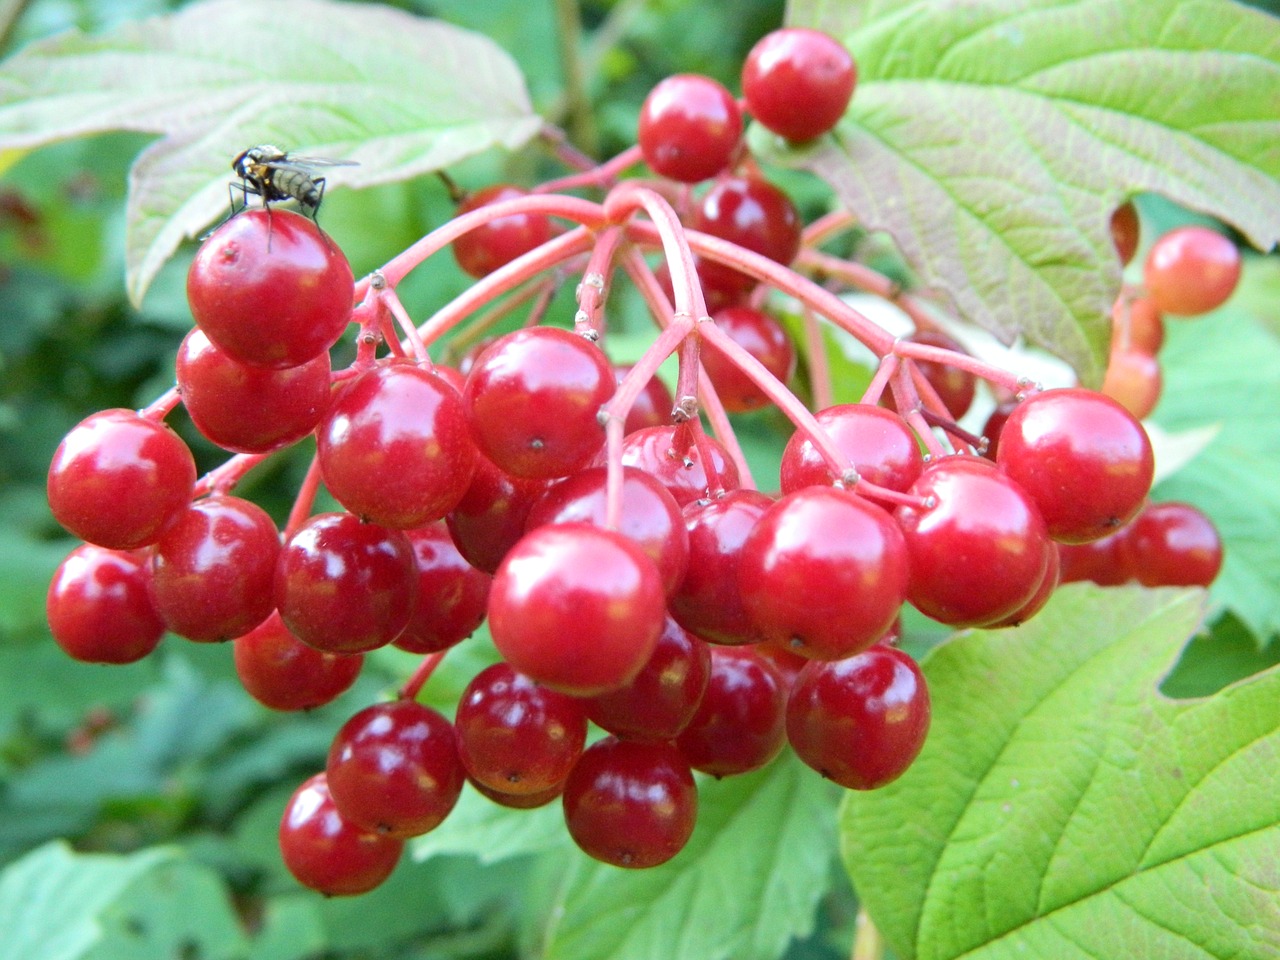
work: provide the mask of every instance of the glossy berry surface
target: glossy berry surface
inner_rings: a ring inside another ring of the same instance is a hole
[[[653,653],[637,675],[622,688],[584,700],[589,719],[606,731],[624,739],[669,740],[680,734],[691,720],[701,701],[707,686],[711,662],[708,645],[687,631],[668,616]]]
[[[489,574],[495,572],[509,550],[523,536],[529,511],[546,490],[551,480],[513,477],[480,454],[471,483],[459,503],[446,517],[446,525],[454,542],[462,556],[474,567]]]
[[[274,608],[272,586],[280,544],[279,533],[273,521],[260,506],[236,496],[216,495],[196,501],[181,515],[154,546],[150,562],[151,585],[154,604],[170,630],[189,639],[201,641],[227,640],[245,633],[264,621]]]
[[[550,219],[545,214],[521,213],[497,217],[459,237],[452,245],[454,255],[460,267],[472,277],[482,278],[520,256],[536,248],[552,238],[553,230]],[[496,184],[472,193],[458,206],[457,216],[463,215],[490,204],[527,196],[527,191],[510,184]]]
[[[901,776],[919,754],[929,729],[931,709],[926,682],[915,662],[904,652],[885,646],[875,646],[849,659],[832,662],[812,662],[799,673],[789,699],[786,720],[787,738],[800,759],[824,776],[849,789],[868,790],[882,786]]]
[[[203,242],[187,274],[187,297],[195,322],[213,343],[233,359],[253,365],[282,368],[303,365],[325,352],[341,337],[351,317],[354,289],[352,271],[340,248],[310,219],[287,210],[253,210],[243,211],[220,226]]]
[[[234,662],[237,674],[246,691],[260,703],[272,709],[286,711],[311,709],[329,703],[352,686],[364,665],[362,654],[343,655],[324,652],[302,643],[286,627],[274,610],[263,623],[233,642]]]
[[[818,411],[816,419],[838,449],[845,454],[861,479],[893,490],[906,491],[917,479],[923,467],[918,439],[902,418],[891,410],[867,404],[841,404]],[[788,442],[783,452],[780,470],[780,485],[783,493],[790,493],[811,485],[831,486],[837,479],[810,438],[798,430]]]
[[[1014,614],[1028,602],[1042,582],[1050,547],[1046,526],[1031,498],[988,461],[954,455],[933,463],[925,469],[910,492],[928,501],[932,497],[933,506],[902,506],[895,512],[907,547],[910,576],[907,598],[923,614],[952,626],[988,625]]]
[[[706,502],[695,502],[686,506],[684,516],[689,539],[690,561],[686,575],[670,600],[670,612],[682,626],[711,643],[734,645],[756,642],[761,639],[758,629],[748,614],[739,585],[738,572],[744,544],[760,519],[774,503],[773,498],[754,490],[738,489]]]
[[[1045,391],[1026,399],[1010,416],[1002,430],[997,463],[1034,501],[1054,538],[1065,543],[1087,542],[1112,532],[1137,514],[1150,488],[1155,465],[1150,439],[1137,419],[1113,399],[1084,389],[1069,388]]]
[[[541,327],[517,331],[500,338],[480,355],[468,376],[464,399],[473,435],[482,453],[501,469],[517,477],[548,479],[567,475],[587,465],[604,445],[604,431],[597,419],[598,410],[615,392],[615,376],[611,365],[597,346],[577,334],[559,328]]]
[[[875,643],[892,625],[905,599],[909,574],[907,552],[900,530],[887,512],[857,495],[841,489],[814,486],[783,497],[763,515],[744,544],[738,569],[738,582],[747,612],[763,639],[805,656],[825,660],[847,657]]]
[[[668,490],[652,475],[632,467],[623,466],[621,502],[622,508],[618,531],[636,543],[654,562],[662,579],[664,591],[669,594],[683,578],[688,564],[688,539],[681,510]],[[583,522],[604,527],[607,509],[607,468],[594,467],[580,471],[551,486],[531,509],[526,522],[526,530],[553,523]]]
[[[678,74],[662,80],[650,91],[642,105],[638,125],[638,142],[646,163],[659,175],[685,183],[694,183],[715,175],[728,165],[737,148],[742,132],[742,114],[732,94],[715,80],[705,76],[690,74]]]
[[[664,426],[670,423],[674,401],[671,392],[661,378],[655,375],[649,379],[638,395],[634,404],[627,414],[624,426],[624,435],[648,427]],[[615,380],[620,384],[623,378],[631,369],[630,365],[619,365],[615,367]]]
[[[1151,246],[1145,262],[1143,275],[1147,293],[1161,312],[1182,316],[1197,316],[1217,308],[1228,300],[1240,279],[1242,264],[1240,252],[1229,238],[1207,227],[1192,225],[1177,228],[1158,238]]]
[[[717,181],[698,206],[691,226],[696,230],[736,244],[783,265],[791,264],[799,250],[803,224],[796,208],[786,193],[766,180],[758,177],[726,176]],[[753,278],[730,267],[704,259],[699,262],[699,275],[708,285],[721,290],[748,290],[757,282]]]
[[[622,463],[653,475],[659,480],[682,508],[691,502],[722,491],[736,489],[739,485],[738,471],[723,445],[710,436],[695,437],[694,429],[686,423],[676,426],[655,427],[637,431],[624,439]]]
[[[784,384],[789,381],[796,368],[795,347],[782,325],[771,315],[747,306],[731,306],[716,312],[713,318],[718,327],[762,364],[776,378]],[[743,412],[761,408],[771,402],[758,386],[713,343],[706,341],[701,346],[700,359],[727,412]]]
[[[1031,619],[1044,608],[1061,582],[1061,552],[1062,546],[1051,540],[1047,554],[1048,561],[1039,586],[1029,599],[1013,613],[990,625],[993,628],[1012,627],[1021,625]]]
[[[697,814],[697,792],[691,770],[679,752],[669,744],[626,741],[608,737],[588,747],[570,775],[562,798],[567,830],[577,845],[587,854],[606,863],[625,868],[648,868],[670,860],[684,847],[693,831]]]
[[[536,684],[503,662],[484,669],[471,680],[459,700],[455,720],[460,757],[472,782],[503,794],[518,795],[557,793],[583,751],[587,729],[584,702]]]
[[[325,774],[320,773],[305,781],[292,796],[286,805],[279,828],[280,849],[286,866],[300,884],[329,896],[357,895],[374,889],[391,874],[403,851],[403,840],[359,828],[342,817],[332,799]]]
[[[1223,561],[1223,544],[1214,523],[1201,511],[1189,503],[1172,501],[1149,504],[1125,530],[1119,546],[1125,564],[1143,586],[1209,586],[1218,577]]]
[[[972,373],[950,364],[918,359],[912,361],[932,387],[953,419],[957,420],[964,416],[972,404],[976,390],[976,378]],[[929,330],[916,332],[907,337],[907,341],[963,354],[968,353],[958,341],[944,333]],[[891,409],[895,409],[891,394],[886,393],[887,404]]]
[[[856,85],[856,68],[852,57],[844,46],[827,34],[807,28],[787,28],[770,32],[754,45],[746,57],[742,70],[742,88],[748,113],[773,132],[792,141],[808,140],[830,131],[844,114]]]
[[[330,402],[330,358],[327,352],[299,366],[279,369],[252,366],[237,361],[218,349],[201,329],[195,328],[183,340],[176,359],[176,377],[183,403],[199,432],[212,442],[233,452],[262,453],[286,447],[313,432]]]
[[[314,515],[287,540],[281,551],[274,579],[274,599],[284,623],[302,642],[331,653],[362,653],[387,644],[398,637],[408,624],[416,600],[417,572],[411,543],[402,531],[364,522],[346,512]]]
[[[718,777],[738,775],[764,766],[774,759],[785,744],[785,713],[789,686],[775,664],[749,647],[716,647],[711,650],[711,666],[706,691],[693,717],[675,741],[677,747],[693,769]]]
[[[324,483],[336,499],[352,513],[376,523],[405,530],[441,519],[458,504],[471,482],[477,456],[461,400],[453,387],[433,373],[414,364],[393,362],[379,365],[346,384],[336,397],[317,433],[317,454]]]
[[[1123,584],[1133,579],[1133,573],[1122,545],[1130,527],[1126,526],[1107,536],[1082,544],[1059,544],[1060,583],[1088,581],[1104,586],[1114,586]]]
[[[489,599],[489,625],[496,648],[512,667],[552,689],[578,696],[593,696],[622,686],[636,675],[652,653],[665,621],[665,597],[657,568],[641,548],[622,535],[584,523],[542,526],[527,534],[509,553],[494,577]]]
[[[46,595],[46,616],[54,639],[62,650],[75,660],[91,663],[121,664],[134,662],[146,656],[157,646],[164,633],[164,624],[149,597],[145,553],[123,552],[86,544],[75,548],[56,569]]]
[[[466,779],[456,746],[453,726],[438,711],[413,701],[403,699],[369,706],[352,716],[335,735],[327,758],[326,772],[330,792],[343,818],[360,827],[393,837],[405,838],[422,834],[436,827],[452,812]]]
[[[47,497],[54,518],[72,534],[90,543],[114,549],[131,549],[153,543],[189,504],[195,479],[195,463],[187,446],[168,426],[124,409],[108,409],[89,416],[70,430],[55,451],[47,476]]]
[[[492,789],[474,780],[470,780],[472,787],[483,796],[497,805],[512,809],[528,810],[545,806],[561,798],[565,785],[562,781],[554,787],[542,792],[526,794],[514,794]]]
[[[428,653],[447,649],[471,635],[483,621],[486,614],[491,576],[468,563],[458,550],[443,522],[433,524],[405,532],[413,548],[417,575],[417,597],[409,624],[393,642],[396,647],[414,653]]]

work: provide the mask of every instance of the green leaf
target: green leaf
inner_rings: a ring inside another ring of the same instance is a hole
[[[444,822],[432,831],[411,841],[410,849],[415,860],[423,860],[447,854],[471,855],[484,864],[498,863],[509,858],[552,851],[568,853],[573,847],[565,831],[562,809],[558,802],[530,810],[511,810],[494,803],[468,787],[462,794],[457,805]]]
[[[775,959],[793,936],[805,936],[812,930],[815,906],[828,885],[832,850],[833,788],[788,753],[760,772],[719,782],[700,782],[698,827],[685,850],[664,866],[642,871],[623,871],[574,854],[568,859],[541,933],[540,955],[552,960],[645,960]]]
[[[509,56],[484,36],[378,5],[337,3],[330,0],[213,0],[166,15],[126,24],[98,38],[72,32],[30,46],[0,66],[0,148],[27,148],[116,128],[164,135],[142,154],[132,170],[126,224],[127,285],[135,303],[181,240],[198,234],[226,205],[231,159],[253,143],[273,142],[292,152],[355,161],[360,166],[332,170],[328,186],[367,186],[420,176],[496,146],[517,148],[540,130],[518,69]]]
[[[1156,690],[1203,613],[1202,591],[1069,586],[1035,619],[1019,630],[967,633],[938,648],[924,663],[934,703],[934,724],[922,755],[901,779],[878,791],[849,795],[841,812],[842,848],[855,885],[873,920],[903,959],[1158,957],[1168,960],[1280,956],[1280,798],[1269,775],[1280,747],[1280,672],[1273,669],[1199,700],[1171,701]]]
[[[1236,613],[1261,640],[1280,632],[1280,484],[1280,419],[1276,414],[1276,398],[1280,396],[1280,341],[1243,313],[1228,308],[1198,322],[1170,322],[1160,356],[1164,379],[1163,395],[1153,417],[1160,426],[1172,431],[1219,424],[1220,428],[1213,440],[1183,468],[1157,485],[1155,499],[1188,501],[1207,513],[1219,530],[1225,546],[1224,567],[1212,590],[1213,599]]]
[[[833,135],[790,154],[774,143],[776,157],[806,167],[827,180],[863,226],[889,231],[924,284],[945,293],[962,316],[1009,342],[1020,333],[1069,362],[1088,386],[1101,383],[1110,337],[1109,311],[1122,279],[1108,227],[1113,208],[1138,191],[1152,191],[1235,224],[1262,250],[1269,249],[1280,236],[1280,20],[1228,0],[1081,0],[1069,3],[1050,0],[925,0],[854,3],[800,0],[789,7],[791,25],[817,24],[845,40],[859,65],[859,83],[848,113]]]
[[[154,960],[193,955],[209,960],[228,960],[244,956],[245,941],[220,881],[210,870],[182,858],[175,850],[158,848],[127,856],[75,854],[62,843],[51,843],[35,850],[0,874],[0,960]]]

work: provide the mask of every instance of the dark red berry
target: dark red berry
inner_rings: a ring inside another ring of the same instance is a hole
[[[528,512],[553,481],[542,479],[529,479],[514,477],[503,471],[484,456],[479,454],[472,481],[463,497],[445,519],[449,533],[462,556],[474,567],[489,574],[495,572],[509,550],[524,534]]]
[[[636,431],[624,439],[622,458],[623,465],[634,467],[653,475],[662,483],[682,508],[688,503],[739,487],[739,471],[723,445],[713,438],[704,434],[698,436],[688,422],[679,425],[648,428]],[[704,461],[704,452],[710,462],[710,471]]]
[[[913,431],[899,415],[885,408],[860,403],[838,405],[819,411],[815,418],[838,449],[845,454],[861,479],[893,490],[906,491],[917,479],[923,466],[919,443]],[[807,435],[797,430],[788,442],[783,453],[780,469],[780,488],[785,495],[812,485],[830,486],[838,480]]]
[[[763,657],[750,647],[713,647],[711,651],[711,668],[705,693],[691,720],[675,741],[677,747],[693,769],[719,777],[738,775],[764,766],[776,757],[785,743],[785,712],[789,687],[782,674],[770,659]]]
[[[263,623],[234,642],[234,662],[239,679],[248,693],[265,706],[282,711],[311,709],[329,703],[351,687],[362,668],[363,655],[343,655],[323,652],[301,642],[285,626],[278,613],[273,611]]]
[[[412,653],[430,653],[446,649],[469,637],[483,621],[486,613],[491,576],[470,565],[459,552],[443,522],[405,532],[414,549],[418,579],[417,598],[409,624],[393,642],[396,647]]]
[[[776,378],[785,384],[795,371],[796,355],[794,346],[787,332],[775,318],[766,313],[747,306],[731,306],[716,312],[713,319],[718,327],[762,364]],[[700,359],[707,374],[711,379],[721,401],[728,412],[743,412],[760,408],[771,402],[763,391],[713,343],[706,341],[701,346]]]
[[[678,74],[660,81],[650,92],[641,107],[638,129],[638,142],[646,162],[658,174],[681,182],[694,183],[711,177],[727,167],[737,148],[742,130],[742,116],[736,101],[726,88],[711,78],[692,74]]]
[[[481,278],[550,240],[553,235],[552,223],[546,215],[525,213],[498,217],[466,233],[453,242],[453,253],[460,267],[472,277]],[[516,199],[527,195],[528,191],[510,184],[496,184],[472,193],[458,206],[457,215],[462,215],[493,203]]]
[[[742,87],[748,113],[774,133],[793,141],[809,140],[830,131],[845,113],[856,83],[856,69],[852,56],[836,39],[824,33],[806,28],[786,28],[773,31],[756,43],[748,54],[742,69]]]
[[[787,194],[769,182],[758,177],[727,176],[718,180],[699,205],[691,224],[694,229],[736,244],[783,265],[791,264],[799,250],[803,224],[797,210]],[[747,290],[757,282],[753,278],[730,267],[704,259],[699,262],[699,274],[705,283],[719,290]]]
[[[1172,501],[1149,504],[1125,530],[1119,546],[1125,565],[1144,586],[1192,586],[1209,587],[1217,577],[1223,563],[1223,545],[1215,525],[1204,513],[1191,504]]]
[[[87,544],[72,550],[55,571],[46,596],[46,615],[54,640],[72,658],[83,662],[116,664],[131,663],[144,657],[156,647],[164,633],[164,624],[150,600],[147,583],[146,557],[144,553],[122,552]]]

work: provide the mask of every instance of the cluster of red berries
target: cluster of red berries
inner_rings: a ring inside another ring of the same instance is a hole
[[[917,664],[894,646],[903,602],[950,626],[1020,624],[1040,609],[1060,581],[1063,551],[1103,542],[1142,511],[1153,475],[1152,447],[1139,421],[1115,401],[1085,389],[1027,390],[1003,420],[994,454],[953,423],[973,398],[974,370],[997,376],[933,331],[885,344],[885,375],[862,403],[828,406],[813,417],[784,386],[797,361],[789,336],[763,308],[760,262],[788,266],[801,248],[800,218],[787,196],[759,177],[741,148],[742,108],[709,78],[680,76],[659,84],[642,110],[639,149],[654,172],[683,183],[716,178],[681,223],[704,252],[732,253],[671,262],[667,283],[677,295],[693,281],[719,309],[706,321],[679,327],[661,280],[641,261],[636,273],[681,358],[680,402],[651,374],[666,354],[648,353],[632,373],[610,362],[598,326],[571,331],[532,323],[473,352],[465,374],[428,360],[424,342],[449,324],[405,324],[387,269],[356,285],[344,255],[310,220],[278,209],[241,212],[208,237],[189,270],[188,295],[196,326],[181,347],[174,393],[144,411],[110,410],[89,416],[63,439],[50,468],[47,494],[56,519],[84,541],[57,571],[47,599],[54,639],[79,660],[124,664],[148,654],[166,630],[195,641],[234,640],[236,669],[250,694],[276,710],[306,709],[331,701],[354,682],[366,652],[391,644],[425,659],[398,699],[361,709],[336,734],[325,770],[301,785],[287,806],[279,832],[286,863],[302,883],[332,895],[368,891],[393,869],[405,841],[442,823],[467,782],[500,805],[525,809],[561,799],[569,835],[592,857],[627,868],[662,864],[685,846],[697,816],[696,772],[726,777],[764,767],[789,743],[803,762],[849,789],[873,789],[898,777],[919,753],[929,725],[929,695]],[[854,84],[853,62],[837,43],[810,30],[783,30],[764,38],[742,74],[747,111],[786,138],[821,136],[843,113]],[[504,186],[472,196],[458,212],[471,229],[445,235],[462,267],[486,283],[535,276],[548,249],[585,256],[525,192]],[[745,484],[730,432],[706,434],[693,404],[700,371],[729,411],[779,403],[800,425],[784,452],[777,496]],[[282,533],[261,508],[229,492],[252,464],[310,435],[316,438],[315,462]],[[471,680],[451,721],[415,698],[438,659],[486,620],[501,661]],[[198,481],[189,449],[162,419],[181,401],[202,435],[236,456]],[[1150,506],[1129,529],[1134,554],[1175,550],[1168,526]],[[328,352],[352,322],[360,324],[356,361],[333,372]],[[345,510],[310,515],[320,482]],[[630,222],[627,211],[595,225],[602,237]],[[580,201],[556,210],[609,212]],[[604,288],[584,279],[582,303]],[[940,426],[956,455],[941,456]],[[607,735],[588,746],[589,722]]]

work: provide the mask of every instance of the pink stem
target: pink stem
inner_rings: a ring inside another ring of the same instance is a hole
[[[802,306],[802,322],[805,336],[812,404],[815,410],[821,410],[834,405],[834,395],[826,344],[820,322],[812,310]]]
[[[900,339],[893,347],[893,352],[902,357],[952,366],[969,372],[992,383],[1016,392],[1025,390],[1031,385],[1026,378],[984,362],[973,356],[942,348]]]
[[[856,218],[848,211],[839,209],[821,216],[803,229],[801,240],[802,249],[815,247],[831,237],[856,226]]]
[[[228,494],[249,471],[265,460],[270,455],[266,453],[246,454],[237,454],[204,475],[196,484],[193,490],[193,497],[201,496],[207,493],[218,494]]]
[[[146,407],[138,411],[140,417],[151,420],[161,421],[178,406],[181,401],[181,397],[178,387],[174,386],[167,390]]]
[[[604,207],[613,222],[621,223],[637,210],[643,208],[652,221],[652,228],[661,244],[669,266],[675,299],[675,313],[698,319],[707,314],[705,301],[697,277],[694,259],[686,238],[686,231],[669,203],[655,191],[629,182],[625,182],[612,190],[605,201]]]
[[[885,388],[890,382],[900,363],[899,358],[894,354],[890,353],[881,358],[877,370],[859,402],[873,406],[878,403]]]
[[[614,269],[614,261],[622,235],[621,227],[611,227],[601,232],[589,258],[577,291],[579,309],[575,317],[575,331],[596,341],[603,332],[603,307],[607,294],[607,288]]]
[[[699,374],[699,388],[698,393],[701,409],[707,418],[713,434],[724,446],[730,458],[734,463],[739,475],[740,486],[751,489],[758,489],[744,452],[716,390],[710,379],[703,370]]]
[[[408,680],[402,686],[398,692],[398,698],[404,700],[416,700],[422,688],[448,652],[448,649],[428,654],[424,657]]]
[[[550,278],[542,278],[528,283],[502,302],[494,305],[464,330],[458,331],[450,340],[447,346],[446,362],[455,363],[466,349],[482,337],[490,329],[510,313],[532,299],[554,289],[554,284]]]
[[[581,187],[608,189],[616,183],[619,176],[628,168],[642,162],[642,156],[639,146],[633,146],[598,166],[567,176],[546,182],[534,188],[532,192],[537,193],[560,192]]]
[[[286,521],[284,532],[285,540],[289,539],[306,521],[311,514],[321,481],[321,476],[318,456],[313,456]]]
[[[413,355],[418,362],[430,365],[431,363],[426,346],[420,336],[416,327],[394,288],[382,287],[376,294],[395,319],[400,329],[404,334],[410,345]],[[400,346],[397,338],[396,347]]]

